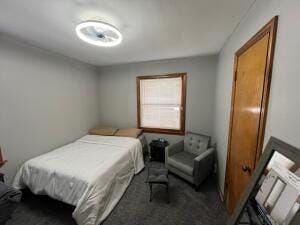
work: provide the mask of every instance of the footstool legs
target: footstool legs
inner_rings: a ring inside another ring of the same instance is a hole
[[[148,177],[146,182],[149,184],[150,193],[149,200],[151,203],[153,193],[152,186],[153,184],[164,185],[166,189],[167,198],[167,202],[168,204],[170,200],[169,197],[169,186],[168,181],[169,183],[168,176],[168,170],[164,168],[150,168],[149,166],[148,171]]]

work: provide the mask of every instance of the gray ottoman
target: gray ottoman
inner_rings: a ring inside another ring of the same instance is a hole
[[[148,170],[148,174],[147,181],[145,181],[149,184],[150,192],[150,203],[152,200],[152,186],[153,184],[157,184],[164,185],[166,188],[167,199],[167,203],[169,203],[169,187],[168,174],[168,170],[165,168],[161,168],[149,167]]]

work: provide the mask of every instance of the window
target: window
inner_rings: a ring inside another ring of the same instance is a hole
[[[167,133],[174,134],[184,134],[185,130],[185,105],[186,95],[186,73],[182,73],[178,74],[173,74],[153,76],[141,76],[137,77],[137,97],[138,119],[138,127],[147,132]]]

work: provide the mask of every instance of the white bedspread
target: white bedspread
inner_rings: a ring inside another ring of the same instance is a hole
[[[27,187],[35,194],[45,194],[53,198],[75,206],[76,206],[73,216],[79,225],[98,225],[106,218],[121,198],[129,184],[133,176],[139,172],[144,168],[144,164],[142,150],[142,145],[138,139],[112,136],[105,136],[87,135],[79,140],[50,152],[32,159],[23,164],[16,176],[13,185],[15,188],[20,189]]]

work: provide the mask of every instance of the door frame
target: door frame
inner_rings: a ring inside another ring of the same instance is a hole
[[[273,63],[275,46],[276,37],[278,21],[278,16],[275,16],[264,26],[248,41],[238,50],[235,52],[234,65],[233,77],[232,86],[231,103],[230,116],[229,130],[227,151],[226,172],[225,176],[224,191],[224,200],[227,206],[228,197],[228,193],[229,179],[230,175],[229,172],[229,168],[231,148],[232,126],[234,113],[233,112],[235,99],[234,99],[236,87],[237,66],[238,62],[238,57],[240,56],[247,50],[268,33],[270,33],[269,41],[268,46],[268,52],[266,66],[264,85],[263,92],[263,96],[261,108],[261,112],[259,121],[258,140],[256,154],[255,159],[255,167],[259,160],[262,153],[266,121],[268,108],[269,96],[271,81]]]

